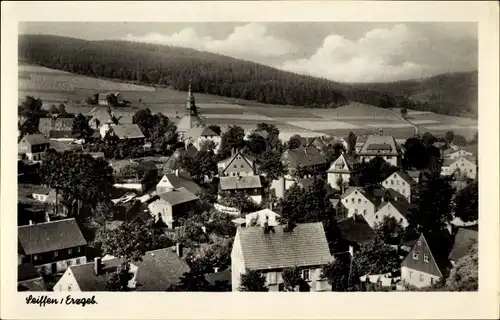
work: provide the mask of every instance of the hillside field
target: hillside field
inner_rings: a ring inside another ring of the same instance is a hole
[[[206,123],[220,125],[223,129],[229,125],[238,125],[247,130],[255,128],[257,123],[264,122],[276,125],[281,130],[281,138],[285,140],[295,133],[305,136],[331,135],[345,138],[351,130],[357,134],[367,134],[383,130],[385,134],[393,135],[398,139],[403,139],[413,135],[414,128],[403,121],[390,110],[354,102],[335,109],[320,109],[267,105],[260,103],[199,93],[195,93],[196,102]],[[49,108],[51,104],[65,103],[68,112],[87,113],[95,108],[81,102],[94,93],[117,91],[122,92],[123,98],[132,102],[132,107],[119,111],[133,113],[139,109],[148,107],[154,112],[160,112],[177,122],[185,113],[186,92],[159,87],[152,87],[88,77],[43,67],[21,64],[19,68],[19,102],[27,95],[42,99],[45,108]],[[436,135],[442,135],[449,129],[470,139],[477,131],[477,120],[436,114],[431,112],[408,110],[408,119],[418,126],[421,133],[428,131]]]

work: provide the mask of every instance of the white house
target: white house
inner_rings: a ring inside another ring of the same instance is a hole
[[[412,179],[408,173],[403,171],[396,171],[388,177],[382,182],[383,187],[387,189],[392,189],[396,191],[405,196],[407,201],[411,203],[411,198],[414,188],[417,184],[414,179]]]
[[[251,226],[252,222],[256,222],[258,226],[264,226],[264,223],[267,222],[269,226],[274,226],[278,225],[278,223],[277,219],[279,219],[280,215],[269,209],[265,209],[250,213],[245,216],[245,222],[246,226]]]
[[[444,159],[441,168],[441,176],[447,176],[455,174],[463,175],[468,178],[473,179],[477,179],[477,160],[473,157],[462,157],[454,159]]]
[[[324,231],[322,223],[307,223],[295,225],[293,223],[268,227],[254,227],[238,228],[233,245],[231,256],[232,291],[238,291],[241,279],[241,275],[245,273],[247,269],[259,271],[264,274],[269,291],[285,291],[282,274],[283,269],[287,268],[298,267],[300,270],[302,281],[298,291],[331,291],[331,287],[326,280],[321,277],[321,267],[333,261]]]
[[[369,215],[365,216],[365,220],[373,229],[377,223],[382,223],[385,216],[392,217],[398,222],[405,228],[408,226],[409,204],[406,200],[401,200],[399,201],[395,201],[385,202],[381,204],[377,210],[374,215]]]
[[[357,214],[365,216],[370,216],[375,214],[376,209],[378,202],[373,196],[360,187],[349,187],[341,196],[341,202],[343,206],[347,209],[347,218]]]
[[[342,186],[338,185],[339,179],[344,184],[348,184],[351,175],[355,170],[359,163],[353,155],[348,154],[344,153],[337,158],[331,165],[327,172],[327,181],[329,185],[333,188],[340,190]]]
[[[400,166],[401,158],[401,153],[399,149],[393,136],[377,135],[369,135],[366,141],[363,145],[358,153],[360,162],[368,162],[372,159],[378,156],[382,158],[387,162],[392,165],[398,167]]]

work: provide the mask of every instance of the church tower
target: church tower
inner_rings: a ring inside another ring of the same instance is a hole
[[[192,93],[191,88],[191,84],[189,84],[188,90],[188,94],[186,104],[186,108],[191,116],[196,116],[198,115],[197,108],[195,103],[195,99]]]

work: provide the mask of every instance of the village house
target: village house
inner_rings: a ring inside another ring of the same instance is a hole
[[[401,275],[402,285],[419,288],[427,287],[437,283],[440,279],[448,277],[451,266],[448,258],[452,243],[449,237],[444,232],[433,234],[421,234],[404,260],[401,265]]]
[[[41,274],[54,274],[64,272],[70,265],[78,265],[86,262],[86,251],[87,243],[75,219],[67,219],[23,226],[18,226],[18,257],[21,263],[32,263]]]
[[[184,188],[180,188],[172,191],[157,194],[154,198],[150,200],[148,207],[155,220],[156,221],[160,220],[170,228],[174,228],[176,225],[176,220],[181,217],[185,216],[190,211],[191,211],[199,198],[194,194]]]
[[[333,261],[323,227],[322,223],[311,223],[297,224],[289,223],[284,225],[257,227],[238,228],[231,253],[232,291],[237,291],[240,284],[241,275],[245,273],[247,269],[259,271],[266,277],[266,285],[270,291],[285,291],[282,274],[284,268],[300,267],[301,276],[303,283],[300,287],[300,291],[331,291],[331,287],[326,280],[321,277],[321,267]]]
[[[409,223],[408,221],[408,217],[410,213],[410,203],[405,200],[395,201],[383,202],[376,211],[374,215],[368,215],[365,217],[368,224],[373,228],[378,224],[383,222],[384,217],[390,217],[395,218],[396,222],[400,223],[403,228],[407,227]]]
[[[18,144],[18,153],[23,156],[26,156],[27,159],[31,161],[39,161],[43,160],[46,152],[50,147],[50,142],[41,134],[34,134],[30,135],[25,135]]]
[[[388,177],[382,182],[382,186],[387,189],[392,189],[405,196],[408,202],[412,202],[412,197],[415,193],[415,188],[417,184],[414,179],[412,179],[408,173],[404,171],[396,171]]]
[[[100,134],[103,139],[108,133],[119,138],[121,140],[126,139],[136,141],[138,145],[143,145],[145,141],[145,137],[141,130],[137,124],[116,124],[118,125],[110,124],[105,124],[100,127]]]
[[[187,132],[194,128],[198,126],[203,125],[203,121],[200,118],[198,112],[198,107],[196,106],[195,99],[192,93],[191,89],[191,85],[189,85],[187,98],[186,103],[186,115],[181,119],[177,125],[177,131],[181,139],[185,139],[184,138]]]
[[[19,265],[18,266],[17,280],[18,286],[17,284],[18,291],[48,291],[44,280],[42,276],[34,266],[30,263],[24,263]]]
[[[55,117],[44,117],[39,119],[38,131],[50,140],[67,141],[72,141],[76,140],[76,136],[73,127],[74,118]]]
[[[366,141],[363,145],[358,153],[360,163],[361,162],[368,162],[376,157],[380,157],[393,166],[400,167],[401,163],[401,153],[399,149],[393,136],[379,135],[369,135]]]
[[[190,156],[188,157],[194,158],[196,155],[198,151],[193,145],[190,145],[183,148],[177,148],[174,152],[167,160],[163,165],[160,170],[161,175],[162,174],[171,173],[178,169],[180,169],[179,162],[180,158],[185,155]]]
[[[286,179],[291,180],[296,176],[297,169],[302,169],[310,173],[313,172],[325,172],[328,168],[328,162],[326,158],[316,147],[312,146],[308,146],[306,147],[301,147],[299,148],[286,150],[283,154],[281,159],[284,165],[288,170],[287,176],[285,176]],[[286,185],[287,190],[293,183],[288,186]]]
[[[233,149],[230,157],[221,161],[217,163],[218,168],[220,177],[225,177],[252,176],[256,175],[257,168],[256,167],[254,158],[244,154],[239,150]]]
[[[477,161],[474,157],[468,156],[464,156],[466,157],[461,157],[453,159],[444,159],[441,168],[441,176],[448,176],[453,175],[466,177],[475,180],[477,177],[477,172],[478,170]]]
[[[196,195],[201,191],[201,187],[193,181],[192,177],[188,172],[177,169],[172,173],[168,173],[163,176],[156,186],[156,192],[159,193],[169,192],[177,189],[184,188],[193,194]]]
[[[406,172],[417,184],[421,181],[420,180],[422,174],[420,170],[407,170]]]
[[[215,147],[214,152],[217,153],[220,147],[221,141],[221,137],[208,127],[203,125],[199,125],[188,130],[183,137],[185,145],[189,145],[192,144],[199,151],[205,142],[206,143],[210,141],[214,143]]]
[[[49,195],[49,193],[54,189],[52,189],[48,187],[39,187],[34,189],[32,194],[33,198],[34,199],[41,202],[45,202],[47,199]]]
[[[90,114],[89,125],[93,130],[99,130],[103,126],[107,125],[126,124],[133,124],[133,117],[134,113],[129,111],[114,111],[108,108],[104,107],[99,107]]]
[[[129,290],[146,292],[157,291],[165,291],[178,284],[183,274],[191,270],[182,256],[182,248],[179,244],[174,251],[171,247],[146,252],[141,262],[131,262],[129,270],[132,274],[132,278],[128,283]],[[69,267],[54,287],[54,292],[75,292],[106,291],[106,285],[109,278],[117,269],[123,263],[122,259],[113,257],[107,257],[103,258],[95,258],[94,262]]]
[[[337,158],[331,165],[327,172],[327,181],[331,187],[338,190],[342,190],[343,185],[348,184],[352,173],[354,173],[358,167],[359,163],[354,156],[346,153],[344,153]],[[342,185],[338,185],[340,181]]]
[[[453,246],[448,258],[454,267],[458,261],[458,260],[462,258],[468,254],[472,245],[478,241],[478,231],[473,229],[465,228],[459,228],[456,234]]]
[[[381,200],[368,191],[363,188],[359,187],[349,187],[341,196],[340,201],[341,205],[346,209],[347,213],[346,217],[350,217],[356,214],[364,216],[372,216],[375,214],[377,207],[380,203]]]
[[[248,226],[252,226],[252,222],[256,224],[256,226],[261,226],[262,226],[262,228],[267,221],[268,226],[275,226],[279,224],[278,220],[280,217],[280,215],[273,211],[269,209],[265,209],[250,213],[246,215],[245,216],[245,225]]]
[[[474,156],[477,152],[477,145],[472,145],[470,146],[465,146],[457,148],[449,148],[443,151],[443,158],[446,159],[456,159],[462,157],[469,157]]]
[[[241,192],[251,198],[255,203],[260,204],[262,203],[262,186],[260,176],[224,176],[220,177],[219,186],[219,191],[224,192],[234,193]],[[219,200],[221,197],[219,193]]]

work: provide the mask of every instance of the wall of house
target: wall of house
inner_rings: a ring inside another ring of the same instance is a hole
[[[331,291],[331,286],[329,286],[326,279],[321,279],[321,268],[317,267],[313,267],[307,268],[300,268],[309,270],[309,281],[306,282],[310,287],[310,291]],[[282,270],[274,270],[272,271],[262,271],[266,278],[266,286],[268,286],[270,292],[275,292],[280,290],[280,284],[283,284]],[[295,289],[298,291],[298,288]]]
[[[224,170],[223,175],[230,176],[251,176],[255,175],[254,168],[245,160],[241,154],[239,154],[229,163],[228,163]]]
[[[410,202],[411,198],[411,185],[409,184],[403,179],[398,175],[394,173],[383,181],[382,184],[386,189],[392,189],[400,193],[406,197],[406,200]]]
[[[252,220],[256,218],[258,216],[257,221],[258,225],[263,226],[263,224],[267,221],[269,226],[274,226],[278,225],[277,219],[278,215],[276,214],[269,214],[268,216],[269,220],[266,220],[266,214],[264,213],[258,214],[260,215],[254,214],[256,213],[250,213],[245,216],[246,222],[247,227],[251,224]]]
[[[238,291],[238,286],[239,288],[240,282],[241,274],[245,272],[245,265],[243,257],[239,238],[239,234],[237,233],[234,240],[233,247],[231,253],[231,266],[232,288],[232,292]]]
[[[284,193],[286,189],[286,182],[284,177],[280,177],[279,179],[276,179],[272,181],[270,189],[273,190],[276,197],[276,198],[280,199],[284,197]]]
[[[174,221],[173,217],[172,206],[168,203],[162,199],[158,199],[148,205],[148,208],[156,220],[160,217],[161,217],[162,221],[165,223],[170,227],[172,226]]]
[[[426,287],[431,285],[439,281],[440,277],[421,271],[413,269],[406,267],[401,267],[401,279],[404,284],[408,284],[415,287],[420,288]]]
[[[473,154],[467,151],[463,150],[458,150],[458,151],[451,153],[445,156],[444,158],[451,159],[456,159],[463,156],[472,156]]]
[[[35,194],[34,192],[33,197],[34,199],[39,201],[44,202],[47,200],[48,194],[47,195],[41,194]]]
[[[346,197],[341,200],[344,205],[348,210],[347,217],[351,217],[355,214],[359,214],[365,216],[373,215],[375,212],[375,205],[370,202],[360,191],[354,190],[350,195]]]
[[[388,163],[394,166],[399,167],[400,165],[400,157],[398,156],[389,155],[387,156],[381,154],[382,155],[378,155]],[[360,155],[360,161],[363,162],[363,161],[368,162],[378,156],[373,155],[366,156],[364,155]]]
[[[53,289],[54,292],[80,292],[81,290],[78,284],[71,271],[71,269],[67,269],[65,273],[63,275],[55,285]]]
[[[40,273],[41,274],[52,274],[52,266],[55,262],[56,266],[56,273],[61,273],[67,270],[69,266],[83,264],[87,262],[85,256],[82,256],[78,257],[70,258],[49,263],[37,265],[35,267]]]
[[[441,272],[434,260],[427,243],[423,237],[420,237],[408,254],[402,263],[402,268],[407,267],[408,269],[417,271],[433,275],[438,278],[442,276]]]
[[[374,215],[369,215],[365,216],[365,219],[369,225],[373,228],[374,227],[376,223],[381,223],[383,220],[384,216],[395,217],[396,221],[400,222],[403,227],[405,228],[408,226],[408,222],[406,218],[390,203],[388,203],[388,204],[381,207],[380,209],[376,211]]]
[[[457,169],[459,170],[459,174],[462,174],[471,179],[476,179],[477,177],[477,166],[469,161],[462,158],[462,159],[459,160],[446,167],[444,165],[441,169],[441,175],[443,176],[447,176],[453,174]]]

